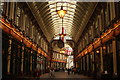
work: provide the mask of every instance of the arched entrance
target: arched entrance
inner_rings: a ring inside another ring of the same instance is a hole
[[[73,68],[74,67],[73,58],[73,50],[71,46],[67,44],[65,44],[65,48],[64,46],[65,50],[66,55],[67,53],[67,59],[66,68]]]

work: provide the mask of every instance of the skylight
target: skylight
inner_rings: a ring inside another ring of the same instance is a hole
[[[72,30],[74,15],[76,7],[76,1],[72,1],[72,2],[69,0],[62,0],[63,1],[61,4],[61,0],[54,0],[52,2],[52,0],[48,2],[49,4],[50,11],[52,18],[53,23],[53,27],[55,31],[54,34],[57,34],[55,35],[59,34],[62,28],[63,27],[64,27],[65,31],[66,29],[66,34],[71,34]],[[63,9],[66,10],[67,10],[67,12],[64,17],[63,20],[63,26],[62,25],[62,20],[58,15],[56,12],[56,10],[60,10],[60,9],[63,4]],[[56,6],[56,2],[58,2],[57,5],[57,9]],[[66,3],[63,3],[64,2]]]

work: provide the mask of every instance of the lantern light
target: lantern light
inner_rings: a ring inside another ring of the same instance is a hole
[[[57,10],[57,14],[58,14],[60,18],[63,18],[67,12],[66,10],[63,10],[63,6],[62,5],[60,10]]]
[[[99,50],[97,50],[96,53],[99,53]]]
[[[106,48],[104,45],[103,47],[104,51]]]

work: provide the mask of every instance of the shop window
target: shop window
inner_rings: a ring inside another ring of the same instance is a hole
[[[21,45],[18,41],[13,39],[12,41],[11,54],[12,52],[11,56],[11,60],[10,64],[11,62],[10,67],[10,71],[12,74],[16,74],[16,75],[20,73],[21,71],[20,72],[21,68],[21,56],[22,50],[20,49],[22,49]]]
[[[112,46],[112,41],[108,41],[103,47],[104,52],[103,53],[103,59],[104,63],[103,61],[104,69],[104,73],[105,71],[110,75],[114,74],[113,73],[113,59]]]
[[[117,40],[117,73],[119,77],[120,75],[120,36],[118,36],[116,40]]]
[[[119,51],[120,49],[120,36],[118,36],[117,41],[117,51]]]
[[[24,56],[24,72],[27,74],[29,74],[30,70],[30,56],[31,52],[29,48],[25,47]]]
[[[112,49],[112,42],[110,40],[107,44],[107,52],[108,54],[113,52]]]
[[[99,72],[100,66],[100,49],[98,49],[100,48],[96,49],[95,54],[95,71],[98,72]]]
[[[8,59],[7,61],[8,52],[9,44],[9,39],[7,35],[6,37],[3,33],[2,35],[2,77],[4,77],[6,75],[7,71],[7,65],[8,67],[7,63]]]
[[[85,60],[85,71],[87,71],[87,56],[86,54],[84,58]]]
[[[91,51],[90,56],[90,60],[89,58],[90,66],[90,71],[92,71],[93,64],[93,60],[92,57],[93,59],[92,53]]]
[[[32,53],[32,70],[34,71],[36,69],[37,61],[37,54],[34,50]]]
[[[17,52],[18,54],[17,46],[14,40],[14,43],[12,40],[12,43],[11,54],[12,52],[11,56],[11,60],[10,64],[11,62],[10,67],[10,72],[13,74],[15,74],[16,70],[15,72],[17,65],[16,67],[15,61],[16,63]]]
[[[20,74],[21,72],[21,64],[22,52],[22,47],[20,43],[18,46],[18,62],[17,60],[18,65],[17,70],[18,72],[16,73]]]

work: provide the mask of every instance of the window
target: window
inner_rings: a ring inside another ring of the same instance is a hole
[[[34,42],[37,43],[37,29],[35,27],[34,38]]]
[[[6,15],[9,19],[10,16],[10,5],[11,3],[10,2],[6,2],[7,6]]]
[[[26,36],[30,37],[29,36],[29,33],[30,35],[29,30],[29,19],[27,15],[26,16],[25,28]]]
[[[94,32],[95,36],[93,37],[98,38],[99,36],[99,31],[98,22],[98,18],[96,18],[96,21],[94,27],[95,25]]]
[[[46,40],[44,43],[44,49],[46,52]]]
[[[110,4],[108,3],[106,3],[106,6],[104,14],[106,14],[103,16],[105,16],[104,20],[105,18],[105,26],[106,28],[105,29],[109,28],[107,27],[110,23]]]
[[[17,7],[16,17],[16,21],[15,22],[17,26],[19,26],[20,20],[20,9],[21,8]]]
[[[82,43],[80,43],[80,52],[82,49]]]
[[[17,6],[17,2],[14,2],[14,5],[13,9],[14,11],[13,18],[14,22],[16,18],[16,13],[17,9],[16,11]]]
[[[84,42],[86,42],[84,37],[83,39],[83,48],[85,48],[86,43]]]
[[[86,45],[88,45],[88,33],[87,31],[85,37],[86,41]]]
[[[46,45],[46,52],[48,52],[48,45]]]
[[[3,7],[4,3],[0,1],[0,14],[2,14],[3,10]],[[1,15],[0,16],[1,18]]]
[[[41,41],[41,35],[39,33],[39,39],[38,44],[40,47]]]
[[[78,47],[78,54],[81,50],[81,42]]]
[[[38,45],[39,35],[38,30],[36,33],[36,42]]]
[[[31,35],[30,30],[31,30],[30,23],[32,21],[29,21],[28,24],[27,28],[28,26],[28,34],[27,32],[29,39],[30,37],[30,33]]]
[[[91,27],[91,32],[92,32],[91,36],[92,34],[92,40],[94,37],[94,33],[95,35],[94,30],[94,22]]]
[[[32,38],[32,21],[30,21],[29,26],[29,37]]]
[[[91,25],[88,32],[88,38],[89,40],[87,41],[91,42],[92,38],[92,32]]]
[[[43,38],[41,36],[41,42],[40,40],[41,47],[42,49]]]
[[[101,21],[100,17],[101,18],[99,14],[97,20],[98,18],[98,25],[97,23],[98,29],[98,36],[100,36],[101,24],[100,19]]]
[[[103,33],[104,29],[104,17],[103,8],[101,11],[101,30]]]

